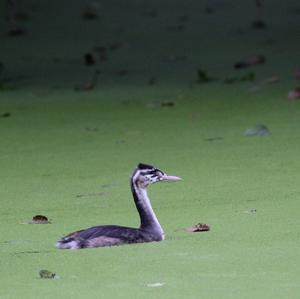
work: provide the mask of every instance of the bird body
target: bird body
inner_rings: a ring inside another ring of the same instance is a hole
[[[151,184],[165,180],[171,180],[175,181],[180,179],[179,177],[169,176],[160,170],[150,165],[140,163],[134,171],[131,177],[130,182],[131,189],[136,206],[140,217],[141,223],[139,228],[134,228],[115,225],[104,225],[96,226],[74,232],[64,237],[56,243],[58,249],[74,249],[89,248],[111,246],[126,244],[160,241],[164,240],[164,232],[152,208],[150,200],[147,194],[147,187]]]

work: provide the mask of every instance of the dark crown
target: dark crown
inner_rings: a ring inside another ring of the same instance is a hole
[[[139,163],[137,167],[137,168],[142,170],[149,169],[155,169],[155,167],[154,166],[141,163]]]

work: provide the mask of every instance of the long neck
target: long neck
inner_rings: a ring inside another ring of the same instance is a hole
[[[131,180],[131,188],[135,203],[140,216],[141,223],[140,228],[143,229],[156,233],[157,233],[162,237],[160,238],[164,238],[164,233],[162,228],[152,208],[151,203],[148,197],[146,188],[139,187],[136,183],[132,177]]]

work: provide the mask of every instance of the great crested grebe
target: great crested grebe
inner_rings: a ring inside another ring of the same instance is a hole
[[[164,240],[164,232],[153,210],[149,199],[147,195],[147,187],[151,184],[165,180],[172,181],[182,180],[181,178],[174,176],[170,176],[153,166],[140,163],[134,171],[130,180],[131,189],[133,196],[140,218],[141,223],[139,228],[133,228],[115,225],[106,225],[96,226],[74,232],[64,237],[56,243],[58,249],[72,249],[91,248],[127,244],[160,241]]]

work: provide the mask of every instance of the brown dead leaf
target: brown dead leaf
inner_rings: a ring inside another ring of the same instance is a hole
[[[47,224],[51,223],[46,216],[42,215],[36,215],[31,219],[33,220],[28,223],[32,224]]]
[[[205,232],[210,230],[210,226],[207,224],[200,223],[196,224],[191,227],[185,229],[185,231],[190,232]]]

